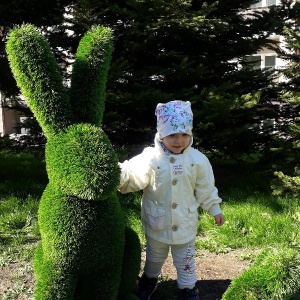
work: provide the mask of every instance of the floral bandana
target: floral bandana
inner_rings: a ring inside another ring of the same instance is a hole
[[[193,120],[193,114],[191,108],[191,103],[188,101],[175,100],[164,104],[163,103],[159,103],[156,108],[155,114],[157,117],[157,130],[159,134],[161,139],[171,134],[178,133],[185,133],[192,136]]]

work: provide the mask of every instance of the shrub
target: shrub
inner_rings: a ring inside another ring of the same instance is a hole
[[[299,288],[300,284],[300,256],[297,250],[286,246],[275,248],[270,247],[264,250],[257,258],[251,267],[233,280],[229,288],[222,297],[222,300],[273,300],[286,300],[295,295]]]

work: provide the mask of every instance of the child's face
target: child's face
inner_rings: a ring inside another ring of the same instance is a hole
[[[185,133],[176,133],[167,136],[162,139],[163,144],[165,145],[167,149],[174,153],[178,154],[182,152],[188,145],[190,141],[191,136]]]

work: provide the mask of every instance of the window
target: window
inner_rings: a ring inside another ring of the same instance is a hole
[[[28,117],[20,117],[20,124],[22,127],[21,128],[20,133],[23,134],[28,134],[30,133],[28,128],[24,127],[23,128],[22,124],[27,121]]]
[[[260,1],[250,6],[251,8],[255,8],[262,7],[262,1]]]
[[[275,69],[276,63],[276,57],[275,55],[271,55],[269,56],[265,56],[265,66],[263,67],[268,68]]]
[[[247,56],[245,59],[245,62],[250,63],[251,63],[252,69],[255,69],[253,70],[268,68],[275,69],[276,65],[276,56],[274,55],[255,55],[251,56]]]
[[[261,69],[261,57],[260,55],[257,55],[253,56],[248,56],[245,58],[245,62],[250,63],[251,63],[252,69],[257,70],[257,69]]]
[[[258,1],[258,2],[250,6],[250,8],[257,8],[266,7],[274,5],[278,4],[276,3],[280,1],[276,0],[261,0],[263,1]]]

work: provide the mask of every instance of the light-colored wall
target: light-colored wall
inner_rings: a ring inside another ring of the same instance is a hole
[[[2,107],[3,100],[1,97],[2,96],[0,91],[0,136],[8,135],[11,134],[20,133],[20,129],[17,130],[16,125],[17,127],[20,123],[20,118],[25,116],[24,115],[24,114],[14,109],[10,109],[8,108]]]
[[[4,123],[3,116],[2,107],[0,107],[0,136],[2,136],[4,131]]]
[[[16,127],[20,124],[20,117],[22,117],[24,115],[18,111],[14,110],[6,109],[8,108],[2,108],[1,106],[0,111],[1,111],[0,118],[0,132],[1,136],[6,135],[17,133],[20,133],[20,129],[19,128],[18,131]]]

